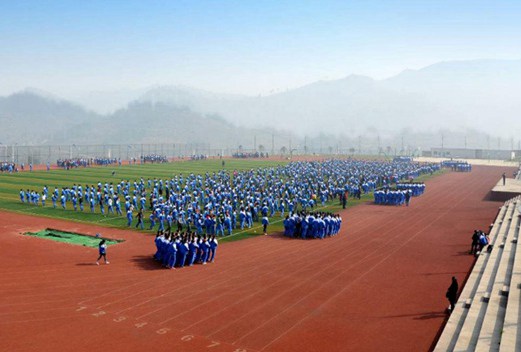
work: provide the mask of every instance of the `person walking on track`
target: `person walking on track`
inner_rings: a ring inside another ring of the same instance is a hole
[[[105,263],[105,264],[109,264],[109,261],[107,261],[106,252],[107,245],[106,244],[106,240],[104,239],[99,243],[98,248],[99,246],[99,256],[96,262],[96,265],[99,265],[99,261],[103,256]]]
[[[451,313],[454,311],[456,302],[457,302],[458,284],[456,277],[452,276],[452,282],[448,289],[446,293],[446,296],[450,303],[449,313]]]

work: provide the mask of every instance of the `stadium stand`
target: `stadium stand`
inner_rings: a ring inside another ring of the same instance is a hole
[[[521,197],[518,196],[506,202],[500,209],[489,234],[492,251],[483,250],[480,254],[458,300],[456,308],[450,317],[436,346],[434,351],[521,351],[521,345],[520,310],[519,312],[521,281],[521,244],[518,240],[521,220]]]

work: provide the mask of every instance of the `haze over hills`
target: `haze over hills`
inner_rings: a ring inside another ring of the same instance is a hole
[[[368,77],[354,75],[338,80],[315,82],[297,89],[267,96],[252,97],[215,94],[182,87],[163,87],[152,89],[139,98],[145,101],[159,101],[169,104],[184,106],[201,113],[217,113],[232,122],[241,125],[259,124],[266,126],[276,125],[282,128],[290,129],[300,134],[315,134],[319,131],[330,130],[352,134],[364,133],[367,128],[375,128],[381,131],[396,132],[403,128],[412,128],[416,130],[437,130],[444,127],[456,130],[472,128],[509,138],[521,130],[512,131],[512,127],[521,115],[521,60],[478,60],[468,61],[443,62],[418,70],[407,70],[396,76],[383,80],[374,80]]]
[[[6,97],[0,97],[0,121],[1,125],[0,140],[4,145],[11,144],[57,144],[76,139],[79,134],[83,134],[80,130],[86,126],[90,125],[101,119],[101,115],[88,111],[79,105],[62,99],[45,92],[33,89],[27,89]]]
[[[439,145],[441,132],[445,135],[447,145],[485,148],[490,139],[500,136],[505,140],[518,141],[521,136],[521,125],[517,122],[521,114],[521,60],[477,60],[444,62],[416,70],[407,70],[396,76],[383,80],[375,80],[366,76],[353,75],[337,80],[315,82],[300,88],[266,96],[250,96],[214,93],[184,86],[170,86],[93,93],[89,96],[76,97],[85,107],[41,91],[31,89],[0,98],[0,121],[2,125],[0,140],[3,144],[116,143],[209,143],[218,147],[253,146],[256,135],[258,144],[271,147],[273,136],[277,148],[303,145],[324,148],[361,148],[365,145],[393,146],[400,149],[402,144],[425,148]],[[502,144],[493,142],[495,147]]]
[[[239,145],[252,145],[258,135],[258,145],[264,145],[266,151],[270,151],[272,136],[280,141],[282,137],[280,133],[271,129],[237,127],[226,121],[217,115],[203,115],[192,111],[188,108],[169,105],[159,102],[134,101],[125,108],[118,110],[111,114],[102,115],[88,110],[79,105],[38,90],[28,89],[5,97],[0,97],[0,121],[2,125],[0,132],[0,143],[4,145],[99,144],[179,143],[188,144],[207,144],[217,147],[238,148]]]

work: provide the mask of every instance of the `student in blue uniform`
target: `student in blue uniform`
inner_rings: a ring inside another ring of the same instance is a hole
[[[209,257],[208,261],[212,263],[214,262],[216,250],[218,246],[218,242],[215,236],[216,235],[212,236],[209,242]]]
[[[66,209],[66,199],[65,195],[62,195],[60,199],[62,208],[65,209]]]
[[[201,252],[200,260],[201,264],[205,265],[207,263],[209,247],[210,247],[206,236],[205,236],[199,245]]]
[[[90,209],[91,213],[94,213],[95,207],[95,201],[94,197],[91,197],[89,200]]]
[[[115,202],[116,210],[117,214],[121,216],[122,214],[121,203],[119,199],[119,197],[115,197]]]
[[[178,244],[178,248],[176,263],[179,268],[183,268],[185,264],[186,260],[186,257],[189,250],[189,246],[186,240],[181,240]]]
[[[156,252],[153,257],[155,260],[160,261],[162,260],[162,241],[164,237],[163,234],[158,232],[156,235],[154,242],[155,242],[156,248]]]
[[[177,259],[177,245],[176,241],[172,239],[169,243],[168,241],[166,245],[167,246],[166,257],[169,259],[163,262],[167,262],[166,267],[170,269],[174,269]]]
[[[150,225],[149,230],[152,230],[155,226],[155,214],[152,212],[150,215],[149,219],[151,224]]]
[[[227,234],[230,235],[232,234],[232,223],[231,218],[229,213],[227,212],[224,219],[224,226],[227,231]]]
[[[127,212],[127,216],[126,214],[127,220],[127,226],[130,227],[132,223],[133,218],[133,214],[131,209],[130,208]]]
[[[308,228],[308,216],[304,213],[302,213],[300,217],[301,217],[300,228],[300,235],[302,239],[306,239]]]
[[[266,235],[268,234],[267,231],[267,227],[269,223],[269,220],[267,216],[268,215],[262,217],[263,232],[265,236]]]
[[[243,230],[245,225],[246,219],[246,213],[244,209],[241,209],[239,215],[240,229]]]
[[[104,239],[99,243],[98,248],[99,246],[99,256],[96,262],[96,265],[99,265],[99,261],[103,256],[105,263],[105,264],[109,264],[109,261],[107,261],[106,252],[107,245],[106,244],[106,240]]]
[[[100,206],[100,210],[101,214],[105,215],[104,201],[100,199],[99,206]]]
[[[194,238],[190,241],[189,247],[189,251],[187,257],[187,264],[188,266],[192,266],[194,264],[196,257],[197,251],[199,247],[198,243],[197,245],[197,240],[198,239]]]
[[[224,236],[224,229],[223,224],[224,220],[221,215],[217,217],[216,227],[216,231],[215,231],[218,236]]]

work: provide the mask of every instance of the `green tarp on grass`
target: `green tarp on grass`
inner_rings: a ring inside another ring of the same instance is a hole
[[[53,240],[59,242],[63,242],[77,245],[97,248],[101,240],[104,239],[103,237],[97,237],[75,233],[70,232],[66,232],[58,230],[48,228],[42,231],[34,232],[28,232],[24,235],[34,236],[47,239]],[[105,238],[106,244],[109,245],[117,244],[123,240],[110,240]]]

